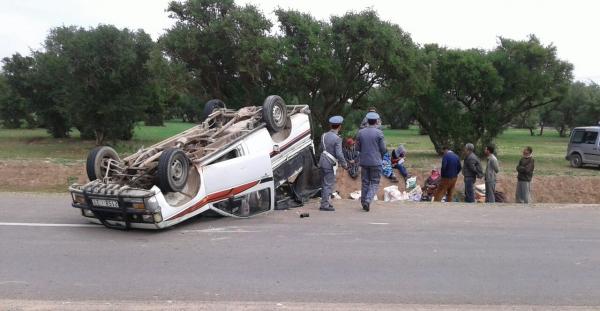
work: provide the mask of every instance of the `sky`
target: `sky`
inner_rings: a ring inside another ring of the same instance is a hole
[[[274,19],[273,10],[277,8],[294,9],[309,13],[320,19],[327,19],[332,15],[341,15],[349,11],[359,11],[369,7],[375,9],[382,19],[398,24],[403,30],[411,34],[413,40],[419,44],[434,43],[451,48],[476,48],[491,49],[495,47],[499,36],[515,39],[526,39],[529,34],[535,34],[545,44],[552,44],[557,47],[558,57],[575,65],[574,74],[576,80],[600,83],[600,41],[597,34],[600,29],[600,1],[590,0],[519,0],[346,0],[342,1],[310,0],[237,0],[238,4],[252,4],[257,6],[269,17]],[[143,29],[156,39],[174,23],[165,10],[170,0],[0,0],[0,58],[9,56],[16,52],[27,54],[33,49],[39,49],[50,28],[64,25],[93,26],[100,24],[110,24],[131,29]]]

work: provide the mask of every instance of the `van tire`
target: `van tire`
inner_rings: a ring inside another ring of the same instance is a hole
[[[276,133],[284,129],[286,125],[287,121],[287,108],[285,103],[283,99],[279,96],[275,95],[271,95],[266,98],[263,104],[262,109],[262,119],[265,123],[270,132]]]
[[[112,159],[116,161],[121,161],[117,153],[113,148],[106,146],[100,146],[91,150],[86,160],[86,172],[89,180],[92,181],[104,178],[106,172],[102,166],[104,159]]]
[[[579,168],[583,165],[581,156],[578,154],[572,154],[570,157],[570,165],[575,168]]]
[[[182,149],[176,148],[171,148],[163,151],[159,159],[157,171],[157,185],[163,193],[174,192],[180,192],[185,188],[189,172],[190,163],[188,158]]]
[[[204,122],[214,111],[216,109],[226,108],[225,104],[222,100],[218,99],[212,99],[207,102],[206,103],[204,107],[200,122]]]

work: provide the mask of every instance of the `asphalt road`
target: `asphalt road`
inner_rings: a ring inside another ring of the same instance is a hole
[[[187,303],[201,300],[217,306],[240,302],[264,304],[279,307],[284,305],[341,306],[339,310],[372,304],[394,305],[499,306],[513,305],[564,306],[600,306],[600,206],[548,206],[522,207],[506,205],[468,207],[416,204],[376,204],[370,213],[364,213],[354,201],[338,202],[336,213],[319,212],[313,204],[301,210],[310,212],[310,218],[298,218],[298,210],[275,212],[250,219],[198,218],[170,229],[161,231],[118,231],[88,224],[69,204],[69,196],[59,195],[5,194],[0,194],[0,306],[39,301],[53,302],[110,301]]]

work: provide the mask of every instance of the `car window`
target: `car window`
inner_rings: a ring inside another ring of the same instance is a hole
[[[596,144],[596,141],[598,136],[598,132],[596,132],[586,131],[585,134],[584,143],[589,144]]]
[[[214,161],[211,164],[217,163],[229,160],[236,158],[240,156],[240,152],[239,152],[238,148],[231,150]]]
[[[575,131],[574,132],[571,139],[571,143],[583,143],[584,141],[585,131],[579,130]]]

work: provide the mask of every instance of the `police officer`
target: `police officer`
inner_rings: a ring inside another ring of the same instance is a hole
[[[358,131],[356,144],[357,149],[360,153],[359,157],[359,161],[361,168],[361,179],[362,183],[361,196],[361,203],[364,210],[368,212],[370,209],[370,204],[378,190],[382,168],[382,160],[383,156],[387,151],[383,133],[379,128],[378,120],[380,119],[379,115],[375,112],[369,112],[366,116],[368,126]]]
[[[321,144],[322,152],[319,163],[322,181],[322,195],[320,209],[322,211],[333,211],[335,210],[331,203],[331,196],[334,190],[336,178],[335,174],[338,162],[342,167],[347,168],[347,164],[342,151],[342,139],[338,135],[343,119],[341,116],[334,116],[329,119],[331,129],[322,136]]]

